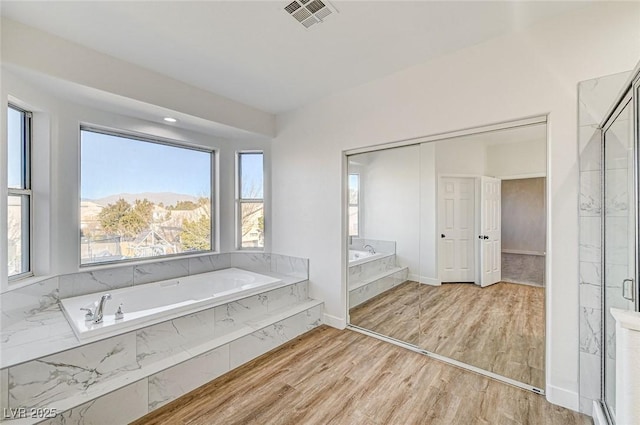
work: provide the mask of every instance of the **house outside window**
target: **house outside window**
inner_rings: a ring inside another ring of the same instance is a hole
[[[32,260],[31,256],[32,248],[32,210],[33,196],[31,186],[31,153],[32,113],[9,103],[7,118],[7,167],[8,189],[7,232],[8,264],[8,274],[11,280],[32,275]]]
[[[263,249],[265,225],[264,220],[264,157],[263,152],[255,151],[237,153],[237,186],[236,190],[237,234],[237,248],[242,249]]]
[[[212,151],[148,137],[110,131],[82,126],[81,131],[81,170],[80,265],[90,265],[187,254],[213,250],[213,189],[214,155]]]

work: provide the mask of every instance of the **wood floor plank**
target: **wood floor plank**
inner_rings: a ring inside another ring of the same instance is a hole
[[[235,425],[391,425],[512,424],[585,425],[591,423],[589,417],[549,404],[543,397],[444,363],[428,357],[349,330],[342,331],[322,326],[232,371],[136,421],[133,425],[210,425],[214,424]]]
[[[408,343],[429,351],[541,388],[545,387],[544,360],[544,341],[545,335],[544,312],[544,288],[532,286],[501,282],[484,288],[468,283],[456,284],[448,283],[437,287],[408,281],[385,292],[350,310],[350,319],[352,324]]]

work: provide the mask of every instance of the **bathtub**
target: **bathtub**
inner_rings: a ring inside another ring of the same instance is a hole
[[[80,340],[91,339],[99,336],[113,335],[192,313],[269,290],[282,285],[282,281],[276,278],[236,268],[230,268],[221,270],[119,289],[69,298],[61,299],[62,309],[74,332]],[[113,297],[107,301],[102,323],[97,324],[85,320],[85,312],[80,308],[90,308],[94,310],[101,296],[108,293]],[[124,317],[116,320],[115,314],[121,303]]]
[[[373,254],[368,251],[355,250],[349,249],[349,261],[348,265],[349,267],[367,262],[372,261],[376,259],[384,257],[390,254],[385,253],[380,253],[378,252]]]

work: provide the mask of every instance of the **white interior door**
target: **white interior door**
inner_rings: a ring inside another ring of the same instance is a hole
[[[440,237],[438,256],[439,260],[439,277],[442,282],[473,282],[475,269],[474,256],[475,235],[474,228],[475,194],[475,178],[441,177],[439,184],[438,211],[438,218]]]
[[[481,177],[480,210],[481,234],[479,235],[480,241],[480,262],[481,266],[480,285],[484,287],[501,281],[501,180],[496,178],[486,177]]]

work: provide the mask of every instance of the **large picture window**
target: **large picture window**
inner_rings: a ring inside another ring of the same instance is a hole
[[[81,258],[82,265],[165,256],[212,250],[213,152],[151,139],[81,127],[81,210],[80,214]]]
[[[237,158],[237,213],[238,247],[241,249],[262,249],[264,245],[264,177],[263,152],[239,152]]]
[[[31,219],[32,195],[30,173],[30,165],[32,118],[32,113],[9,104],[7,118],[7,167],[8,189],[7,243],[8,251],[8,276],[13,279],[31,274]]]

